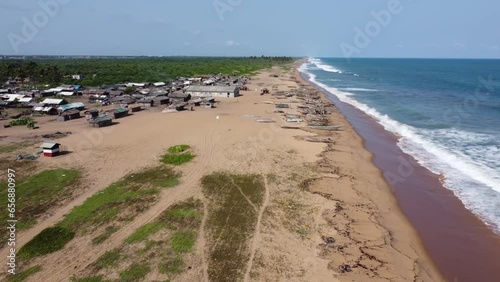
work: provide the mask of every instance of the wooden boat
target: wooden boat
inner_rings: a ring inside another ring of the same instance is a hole
[[[323,130],[334,131],[341,129],[344,126],[340,125],[334,125],[330,126],[310,126],[311,129]]]
[[[257,122],[260,123],[275,123],[276,121],[269,119],[258,119]]]
[[[309,137],[305,139],[305,140],[309,142],[322,143],[334,143],[335,141],[329,138],[313,137]]]

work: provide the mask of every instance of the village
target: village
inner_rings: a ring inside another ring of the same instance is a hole
[[[2,119],[17,119],[27,116],[33,118],[40,117],[55,116],[58,123],[85,117],[91,127],[102,127],[112,125],[112,120],[122,118],[129,114],[143,110],[158,109],[168,112],[192,110],[196,107],[215,108],[216,98],[234,98],[240,96],[240,90],[247,90],[246,84],[250,78],[244,76],[240,77],[219,74],[191,78],[179,77],[168,84],[164,82],[146,83],[129,83],[110,85],[104,85],[98,88],[93,87],[85,88],[80,85],[63,85],[45,90],[19,91],[20,79],[10,79],[0,90],[0,110]],[[72,75],[78,79],[81,75]],[[3,127],[10,127],[9,122]]]

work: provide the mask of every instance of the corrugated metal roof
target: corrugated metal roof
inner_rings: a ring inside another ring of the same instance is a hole
[[[191,86],[185,91],[190,92],[217,92],[230,93],[235,92],[236,88],[237,87],[225,86]]]
[[[53,99],[47,98],[49,99],[45,99],[42,103],[47,104],[61,104],[63,101],[63,99]]]
[[[46,149],[51,149],[55,147],[60,145],[59,143],[53,142],[45,142],[39,147]]]

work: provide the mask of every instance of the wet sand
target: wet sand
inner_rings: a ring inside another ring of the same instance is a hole
[[[419,233],[426,249],[447,281],[498,281],[500,277],[500,237],[491,230],[478,218],[468,210],[458,198],[441,184],[440,177],[418,164],[415,159],[401,151],[397,144],[398,137],[387,131],[371,117],[350,105],[342,102],[325,90],[318,87],[327,95],[363,139],[365,148],[374,154],[373,162],[382,171],[385,178],[390,185],[401,209]]]

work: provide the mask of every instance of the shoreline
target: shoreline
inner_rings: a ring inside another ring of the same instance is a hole
[[[340,101],[336,96],[305,78],[306,75],[297,70],[301,78],[307,83],[318,89],[324,94],[326,99],[335,103],[336,107],[357,133],[363,140],[363,147],[373,155],[372,162],[380,171],[381,176],[391,188],[391,193],[396,200],[401,211],[415,230],[419,237],[427,253],[447,281],[486,281],[493,278],[500,266],[496,260],[500,257],[500,237],[479,218],[466,208],[459,198],[443,186],[440,177],[419,164],[412,156],[405,153],[397,146],[398,137],[388,132],[370,116],[353,106]]]

